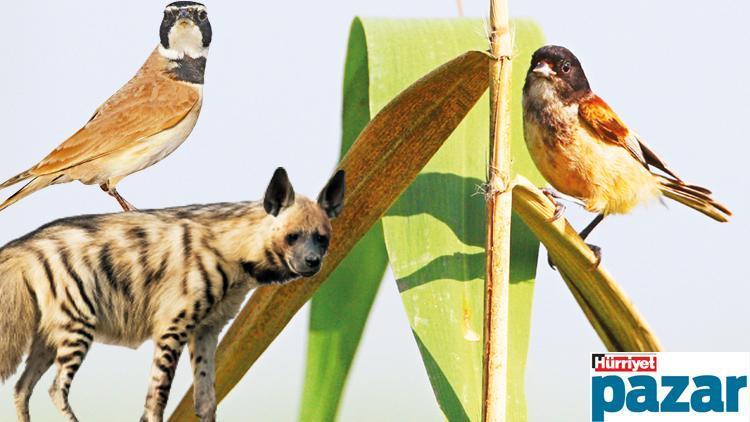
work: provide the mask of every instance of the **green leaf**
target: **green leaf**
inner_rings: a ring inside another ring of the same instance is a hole
[[[485,200],[478,192],[487,172],[489,122],[488,101],[485,96],[470,113],[383,219],[384,234],[391,263],[408,317],[440,407],[449,420],[481,420],[483,306],[485,222]],[[398,20],[367,19],[363,21],[367,41],[370,75],[370,102],[374,112],[386,104],[391,98],[430,69],[464,51],[487,49],[483,22],[479,20]],[[526,419],[524,376],[528,346],[533,288],[538,252],[538,242],[518,218],[514,218],[512,229],[508,419],[516,421]],[[542,42],[541,31],[531,22],[515,21],[516,51],[513,76],[513,170],[542,183],[523,142],[520,99],[524,76],[531,54]]]
[[[311,305],[305,381],[299,421],[329,421],[334,420],[338,410],[346,380],[368,316],[387,265],[387,258],[382,231],[382,225],[379,221],[355,247],[313,297]],[[367,52],[363,29],[358,19],[354,21],[350,33],[344,79],[343,134],[341,153],[342,158],[370,120]]]

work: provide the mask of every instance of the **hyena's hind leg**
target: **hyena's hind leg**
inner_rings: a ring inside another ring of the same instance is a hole
[[[212,327],[200,327],[191,337],[188,344],[190,351],[191,363],[193,368],[194,384],[194,401],[196,414],[202,422],[211,422],[215,421],[216,409],[217,404],[215,394],[215,353],[218,341],[219,330]]]
[[[41,334],[37,333],[32,343],[29,354],[27,358],[25,368],[14,388],[14,398],[18,421],[23,422],[30,422],[29,404],[29,400],[35,386],[43,375],[50,367],[54,361],[55,353],[54,349],[49,346]]]
[[[50,397],[55,405],[70,422],[74,422],[78,420],[70,407],[68,399],[71,384],[75,375],[86,356],[93,340],[93,335],[89,330],[94,331],[94,326],[82,320],[77,320],[75,324],[70,323],[63,327],[64,335],[57,334],[59,342],[56,352],[55,362],[57,367],[57,373],[52,385],[49,390]]]
[[[161,422],[168,399],[172,383],[180,356],[188,337],[188,331],[194,327],[186,321],[183,312],[173,320],[174,324],[164,331],[154,333],[155,350],[151,373],[151,377],[143,415],[141,419],[142,422]]]

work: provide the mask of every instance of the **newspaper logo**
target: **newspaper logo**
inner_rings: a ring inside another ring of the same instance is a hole
[[[748,387],[748,376],[750,372],[750,353],[670,353],[614,353],[592,354],[590,368],[591,384],[591,421],[601,422],[636,421],[750,421],[750,391]]]

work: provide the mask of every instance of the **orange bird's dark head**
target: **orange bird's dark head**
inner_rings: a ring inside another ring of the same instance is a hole
[[[583,97],[591,92],[589,84],[580,62],[576,56],[567,48],[560,46],[549,45],[540,48],[533,54],[523,90],[527,93],[533,84],[550,84],[560,100],[567,103]]]

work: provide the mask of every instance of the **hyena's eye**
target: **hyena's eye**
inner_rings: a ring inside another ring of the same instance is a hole
[[[300,238],[300,234],[297,232],[293,233],[291,233],[286,236],[286,240],[287,244],[292,245]]]
[[[323,246],[323,247],[327,247],[329,243],[329,238],[326,236],[316,233],[314,237],[315,242]]]

